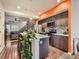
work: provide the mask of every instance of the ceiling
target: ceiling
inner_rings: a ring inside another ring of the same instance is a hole
[[[6,13],[11,14],[22,16],[27,17],[37,18],[38,16],[37,15],[42,12],[44,12],[55,6],[57,4],[57,0],[1,0],[3,4],[4,8],[6,12]],[[17,8],[17,6],[20,6],[20,8]]]

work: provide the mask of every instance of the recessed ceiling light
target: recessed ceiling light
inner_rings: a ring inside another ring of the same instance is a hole
[[[39,16],[35,16],[35,18],[41,18]]]
[[[60,2],[62,0],[57,0],[57,2]]]
[[[30,18],[31,21],[33,18]]]
[[[42,12],[37,13],[40,15],[41,13]]]
[[[22,7],[18,6],[16,7],[19,9]]]

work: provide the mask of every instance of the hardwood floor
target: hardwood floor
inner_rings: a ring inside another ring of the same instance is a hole
[[[19,59],[17,51],[17,44],[15,43],[11,44],[9,40],[7,46],[7,48],[6,46],[0,54],[0,59]],[[49,46],[49,50],[48,57],[44,59],[57,59],[65,53],[65,52],[62,51],[56,48]],[[68,58],[67,57],[67,59],[68,59]]]
[[[73,55],[69,55],[69,54],[61,50],[54,47],[49,46],[49,50],[48,57],[45,59],[74,59],[74,56]]]
[[[3,48],[5,49],[1,52],[0,56],[0,59],[19,59],[17,51],[17,45],[11,45],[11,47],[9,47]]]
[[[49,46],[49,50],[48,57],[45,59],[57,59],[58,58],[66,52],[64,52],[56,48]]]

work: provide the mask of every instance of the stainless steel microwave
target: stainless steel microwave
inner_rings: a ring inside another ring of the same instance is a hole
[[[55,27],[55,22],[51,22],[47,23],[47,26],[50,27]]]

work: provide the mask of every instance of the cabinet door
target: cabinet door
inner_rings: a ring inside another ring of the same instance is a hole
[[[63,49],[64,45],[65,44],[62,36],[59,37],[61,37],[60,40],[60,47],[59,47],[62,51],[64,48]]]
[[[68,37],[62,36],[61,35],[60,42],[60,49],[67,52],[68,50]]]
[[[63,45],[64,43],[63,47],[64,51],[66,51],[67,53],[68,49],[68,37],[62,37],[63,39]]]
[[[54,47],[59,48],[60,44],[60,39],[59,41],[60,37],[58,36],[54,36],[53,39],[54,37],[53,41],[54,39]]]

